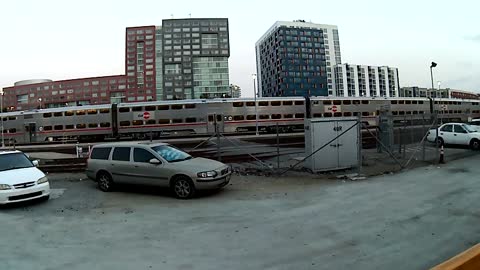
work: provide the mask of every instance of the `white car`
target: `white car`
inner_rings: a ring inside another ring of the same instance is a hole
[[[45,174],[36,167],[38,165],[38,161],[30,161],[25,154],[19,151],[0,151],[0,205],[37,199],[41,199],[48,200],[50,193],[50,189],[48,179]]]
[[[480,149],[480,132],[476,129],[468,124],[460,123],[449,123],[441,126],[438,130],[438,145],[442,145],[446,144],[453,145],[463,145],[470,146],[474,150]],[[431,142],[435,142],[436,134],[435,129],[431,129],[427,136],[427,140]]]

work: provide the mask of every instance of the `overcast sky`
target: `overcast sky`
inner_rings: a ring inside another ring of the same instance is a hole
[[[270,0],[245,0],[241,1],[213,0],[133,0],[85,0],[79,1],[57,0],[1,1],[0,32],[1,39],[0,62],[0,87],[12,86],[15,81],[37,78],[47,78],[56,80],[109,75],[124,74],[124,64],[125,28],[129,26],[160,25],[163,19],[192,17],[229,17],[231,50],[230,65],[230,82],[242,86],[244,96],[253,96],[253,83],[250,75],[255,72],[255,55],[254,44],[275,21],[302,19],[316,23],[338,25],[341,45],[342,62],[351,64],[386,65],[399,68],[400,86],[430,86],[429,64],[432,60],[438,63],[435,73],[435,81],[441,81],[441,86],[480,92],[480,4],[473,0],[444,1],[440,0],[408,0],[396,1],[374,0],[306,0],[302,1]]]

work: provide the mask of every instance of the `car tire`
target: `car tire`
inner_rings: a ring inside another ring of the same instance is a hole
[[[440,136],[437,140],[437,146],[439,147],[444,146],[444,141]]]
[[[473,139],[470,143],[470,147],[471,149],[476,151],[480,149],[480,141],[476,139]]]
[[[196,190],[192,180],[189,178],[185,176],[177,176],[172,182],[171,187],[172,191],[176,198],[181,199],[188,199],[192,198],[195,194]]]
[[[108,173],[104,172],[102,172],[97,175],[97,180],[98,186],[101,191],[106,192],[112,191],[113,187],[113,181],[111,177]]]

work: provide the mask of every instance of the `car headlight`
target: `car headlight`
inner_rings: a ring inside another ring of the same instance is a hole
[[[46,176],[44,177],[43,177],[38,180],[37,179],[37,184],[41,184],[46,183],[48,182],[48,178]]]
[[[210,171],[206,172],[201,172],[197,174],[198,177],[203,178],[210,178],[215,177],[217,176],[217,172],[215,171]]]
[[[9,190],[13,188],[9,185],[5,184],[0,184],[0,190]]]

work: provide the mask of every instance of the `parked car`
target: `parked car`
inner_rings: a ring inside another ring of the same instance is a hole
[[[0,204],[6,204],[31,200],[41,198],[48,201],[50,190],[48,179],[44,173],[37,168],[38,164],[38,161],[30,161],[28,157],[23,153],[19,151],[0,151]]]
[[[437,144],[440,145],[448,144],[455,145],[463,145],[470,146],[474,150],[480,149],[480,132],[476,129],[468,124],[460,123],[449,123],[441,126],[438,130],[438,139]],[[427,136],[427,140],[431,142],[436,142],[436,133],[435,129],[431,129]]]
[[[480,119],[473,119],[472,121],[468,123],[470,125],[475,129],[478,131],[480,131]]]
[[[186,199],[193,197],[197,189],[221,189],[229,183],[232,171],[230,166],[217,161],[203,158],[195,158],[181,150],[165,143],[144,143],[132,142],[130,143],[120,143],[100,144],[93,147],[87,162],[87,176],[97,182],[100,190],[109,191],[118,183],[125,183],[169,187],[177,198]]]

